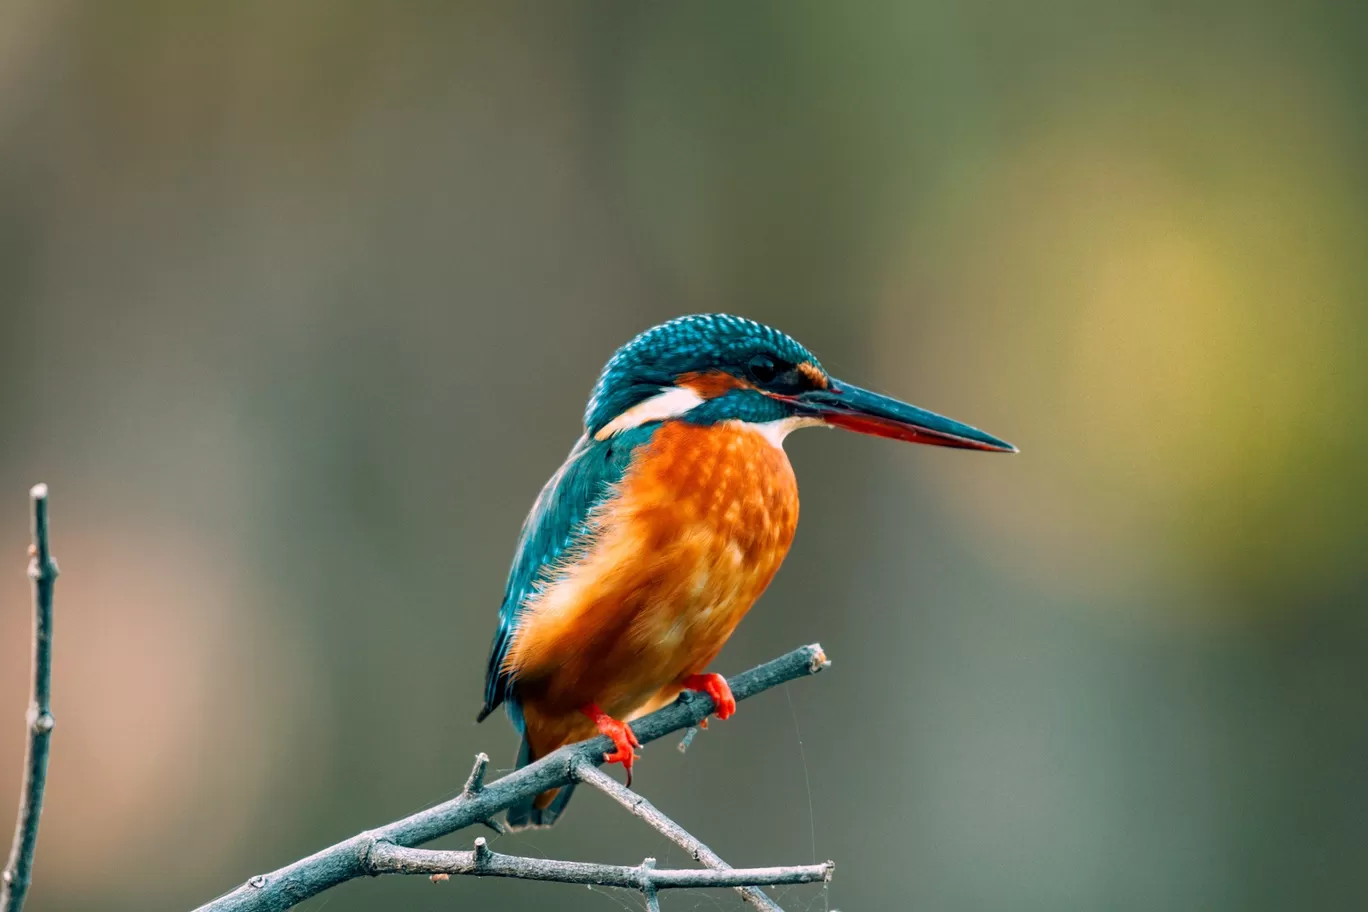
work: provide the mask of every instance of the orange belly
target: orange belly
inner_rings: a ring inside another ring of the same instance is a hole
[[[505,664],[515,675],[531,744],[539,755],[563,743],[593,734],[594,726],[577,711],[586,703],[596,703],[611,716],[624,719],[674,698],[687,675],[704,672],[742,618],[766,588],[790,547],[798,518],[797,484],[785,453],[762,434],[737,421],[704,427],[674,421],[663,426],[639,453],[616,493],[591,519],[600,529],[590,550],[576,555],[529,603]]]

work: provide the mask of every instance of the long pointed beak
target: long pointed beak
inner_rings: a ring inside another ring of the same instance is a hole
[[[866,434],[910,442],[966,449],[1011,453],[1019,452],[1015,446],[978,429],[927,410],[842,382],[832,380],[828,389],[809,391],[787,399],[803,410],[829,425]]]

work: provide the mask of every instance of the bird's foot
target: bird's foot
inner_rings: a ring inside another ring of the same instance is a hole
[[[714,711],[719,719],[725,720],[731,717],[736,709],[736,701],[728,684],[724,677],[715,673],[689,675],[682,684],[685,688],[706,693],[714,702]],[[707,728],[707,718],[700,722],[701,727]]]
[[[640,756],[634,752],[632,748],[642,746],[628,723],[613,718],[605,713],[595,704],[587,704],[580,710],[593,721],[599,732],[612,740],[615,750],[604,754],[604,762],[610,764],[619,762],[623,764],[626,774],[626,785],[630,788],[632,781],[632,768],[634,760]]]

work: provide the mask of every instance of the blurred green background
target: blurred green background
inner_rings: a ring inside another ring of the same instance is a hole
[[[636,785],[737,865],[839,861],[834,884],[779,891],[788,909],[1265,910],[1368,908],[1368,421],[1368,83],[1363,14],[1343,3],[638,3],[70,2],[0,2],[0,555],[0,827],[11,820],[19,775],[28,647],[26,490],[51,483],[58,584],[54,757],[31,910],[183,909],[316,848],[455,794],[478,749],[511,766],[515,738],[502,718],[475,727],[487,648],[519,522],[578,434],[584,399],[604,359],[635,332],[681,312],[727,310],[779,325],[813,348],[834,373],[979,425],[1023,448],[1003,459],[806,431],[787,444],[803,489],[803,523],[786,567],[719,660],[727,673],[817,640],[835,661],[831,673],[759,697],[680,756],[667,741],[646,750]],[[413,879],[353,882],[304,909],[643,909],[639,895],[554,885]],[[606,800],[586,793],[553,831],[497,839],[499,850],[607,862],[690,862]],[[666,894],[669,910],[740,908],[732,892]]]

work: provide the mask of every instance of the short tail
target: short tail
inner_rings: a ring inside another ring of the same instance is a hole
[[[506,820],[509,827],[514,830],[552,826],[560,816],[575,791],[575,785],[569,785],[544,792],[522,803],[511,806],[507,811]],[[516,768],[520,769],[530,764],[536,759],[525,733],[517,757]]]

